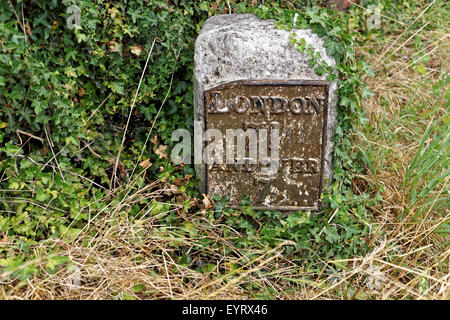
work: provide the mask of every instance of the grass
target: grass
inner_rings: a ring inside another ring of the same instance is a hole
[[[47,240],[33,247],[19,247],[5,236],[0,245],[35,258],[4,270],[0,275],[0,299],[256,299],[260,298],[283,299],[450,299],[449,236],[450,232],[449,189],[449,79],[449,10],[442,0],[419,4],[405,13],[403,20],[415,22],[406,24],[384,19],[382,27],[388,30],[383,38],[366,38],[357,53],[366,56],[377,75],[363,80],[374,95],[364,101],[367,121],[353,138],[354,148],[365,155],[367,169],[353,179],[356,191],[380,192],[384,198],[380,203],[369,208],[371,237],[366,240],[370,249],[368,254],[347,259],[334,258],[323,262],[319,269],[304,268],[281,254],[281,248],[292,245],[288,240],[271,249],[254,238],[253,247],[241,248],[234,240],[244,236],[231,227],[208,219],[208,211],[212,205],[208,199],[187,204],[196,211],[187,210],[182,198],[176,205],[163,202],[166,196],[182,196],[176,186],[157,180],[144,187],[134,184],[114,190],[113,201],[99,212],[84,212],[91,217],[87,226],[75,234],[67,234],[68,238]],[[198,270],[188,268],[184,262],[174,260],[173,250],[180,250],[195,258]],[[134,219],[129,215],[137,199],[148,199],[148,207],[142,216]],[[175,212],[183,222],[181,227],[171,227],[160,222]],[[38,269],[33,278],[22,278],[28,267]],[[202,260],[216,261],[215,265]]]
[[[363,50],[373,51],[369,56],[377,74],[375,78],[365,80],[375,93],[367,103],[369,120],[367,128],[362,128],[356,144],[364,147],[366,154],[370,154],[372,171],[358,178],[385,191],[381,208],[374,208],[375,227],[379,228],[388,244],[383,253],[385,259],[376,258],[377,263],[382,269],[387,286],[380,296],[386,298],[431,298],[444,299],[449,297],[449,228],[449,188],[449,146],[448,69],[449,63],[448,24],[441,24],[449,19],[443,3],[433,2],[431,6],[426,5],[411,12],[411,17],[420,17],[416,24],[427,27],[393,31],[385,41],[371,41]]]

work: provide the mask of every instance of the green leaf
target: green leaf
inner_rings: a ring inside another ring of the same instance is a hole
[[[108,87],[114,92],[120,94],[125,94],[124,85],[124,83],[119,81],[114,81],[110,83],[109,82]]]
[[[375,73],[373,72],[369,63],[363,61],[362,63],[363,71],[368,75],[372,77],[375,76]]]
[[[427,71],[426,73],[426,69],[424,65],[422,64],[424,63],[420,63],[417,67],[418,68],[416,68],[418,72],[422,75],[426,75]]]

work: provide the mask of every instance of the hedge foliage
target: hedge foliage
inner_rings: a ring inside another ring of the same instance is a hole
[[[101,198],[109,187],[114,160],[117,155],[128,114],[145,62],[154,41],[155,45],[136,102],[136,109],[132,116],[119,166],[118,177],[121,182],[126,181],[144,146],[147,132],[167,93],[168,98],[154,126],[158,140],[151,140],[156,144],[168,145],[170,141],[170,133],[176,128],[190,128],[192,121],[192,88],[193,44],[201,22],[207,17],[211,7],[205,2],[199,6],[190,1],[41,1],[1,1],[0,6],[0,139],[1,201],[4,214],[0,215],[0,231],[9,230],[29,238],[42,238],[61,231],[92,198]],[[81,26],[72,30],[67,27],[66,20],[70,15],[66,10],[73,3],[81,9]],[[161,161],[149,143],[142,157],[157,163]],[[160,166],[156,165],[150,169],[154,175]],[[168,93],[173,73],[173,82]],[[62,210],[47,210],[55,207]],[[79,220],[88,219],[82,215]]]
[[[120,155],[117,174],[119,188],[125,188],[129,180],[138,179],[141,184],[158,179],[165,179],[173,183],[180,179],[184,182],[183,191],[195,196],[192,166],[174,167],[166,157],[171,145],[170,136],[175,128],[193,128],[193,63],[194,41],[204,21],[211,15],[230,12],[256,12],[260,18],[277,18],[280,27],[291,25],[296,11],[312,1],[298,1],[296,10],[288,1],[275,1],[268,6],[259,1],[233,2],[231,7],[228,1],[186,1],[180,0],[124,1],[86,0],[50,1],[34,1],[0,2],[0,148],[0,232],[33,243],[42,239],[74,233],[85,225],[94,213],[104,211],[111,203],[118,202],[109,188],[126,123],[130,119],[123,150]],[[351,151],[350,130],[364,119],[360,96],[371,93],[363,88],[361,73],[371,73],[368,64],[355,59],[352,44],[357,35],[341,14],[316,8],[301,11],[297,27],[311,27],[317,33],[330,35],[326,48],[339,62],[341,104],[336,139],[335,186],[326,197],[335,218],[343,227],[328,226],[326,216],[311,219],[302,215],[289,217],[280,224],[281,214],[274,212],[254,212],[244,199],[241,214],[232,213],[221,199],[217,199],[216,211],[222,212],[222,216],[209,212],[211,220],[220,219],[254,239],[256,230],[248,219],[269,219],[261,238],[263,245],[274,246],[283,237],[310,248],[315,256],[351,255],[366,247],[363,237],[368,233],[366,207],[369,195],[356,196],[352,194],[350,173],[361,169],[361,153]],[[81,8],[81,26],[70,30],[65,22],[70,14],[66,9],[74,4]],[[129,114],[142,72],[149,54],[149,62],[130,118]],[[145,176],[130,176],[136,167],[149,167]],[[178,219],[172,212],[163,223],[174,224]],[[141,210],[137,204],[130,212],[136,214]],[[250,246],[243,237],[241,247]],[[153,127],[153,132],[147,144],[149,129]],[[357,28],[363,23],[353,21]],[[158,210],[167,208],[161,203]],[[345,240],[347,247],[339,244]]]

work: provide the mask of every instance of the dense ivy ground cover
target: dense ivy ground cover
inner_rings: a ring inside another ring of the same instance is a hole
[[[300,2],[295,9],[290,2],[276,1],[270,4],[254,1],[233,3],[229,5],[227,1],[102,1],[42,1],[4,1],[0,4],[0,231],[3,236],[23,243],[32,244],[48,238],[73,233],[85,226],[95,213],[102,211],[120,198],[120,194],[133,180],[140,186],[157,179],[179,186],[185,197],[180,200],[175,197],[164,199],[165,203],[182,202],[187,210],[192,210],[190,199],[198,195],[194,188],[193,170],[190,166],[174,167],[166,156],[171,146],[170,135],[175,128],[192,129],[193,123],[193,44],[204,20],[214,14],[233,12],[253,12],[262,18],[276,18],[280,28],[291,28],[295,14],[299,14],[295,27],[310,28],[321,36],[327,35],[327,51],[338,61],[339,93],[341,97],[336,135],[335,168],[335,183],[324,199],[330,204],[324,215],[312,217],[307,213],[297,213],[284,217],[278,212],[254,211],[244,198],[242,210],[226,209],[226,200],[216,199],[215,210],[207,211],[207,218],[228,224],[248,236],[236,239],[236,246],[274,246],[283,240],[292,240],[296,245],[286,249],[287,255],[295,252],[297,258],[307,257],[316,262],[332,256],[344,257],[367,251],[369,234],[367,206],[379,200],[375,189],[355,193],[352,173],[363,170],[367,157],[351,146],[351,136],[355,127],[365,122],[360,99],[372,93],[363,86],[361,74],[371,74],[370,66],[354,54],[352,44],[365,29],[364,21],[350,18],[348,14],[317,7],[308,7],[309,1]],[[118,164],[116,189],[111,189],[111,181],[125,126],[142,71],[150,51],[151,55],[135,104]],[[81,26],[72,30],[66,26],[67,8],[73,3],[81,9]],[[162,219],[162,223],[176,226],[185,223],[172,212]],[[147,202],[133,205],[130,216],[138,216]],[[309,52],[313,65],[318,62],[318,72],[327,72],[313,52]],[[263,219],[268,223],[261,229],[255,228],[255,221]],[[169,209],[161,202],[155,210]],[[391,2],[393,10],[402,5]],[[148,144],[149,130],[152,126],[152,133]],[[255,235],[260,239],[252,243]],[[334,223],[328,223],[331,215]]]
[[[1,229],[32,239],[41,239],[57,232],[80,213],[80,209],[92,199],[104,196],[112,175],[112,165],[118,152],[124,126],[143,66],[153,41],[157,40],[136,103],[137,108],[133,115],[119,166],[118,179],[123,183],[129,178],[126,174],[134,165],[142,150],[149,126],[168,90],[171,77],[174,73],[170,96],[155,125],[155,133],[162,144],[168,145],[173,128],[189,128],[192,121],[192,63],[193,41],[198,30],[198,24],[207,12],[208,6],[196,6],[189,2],[169,5],[166,1],[112,1],[31,1],[17,2],[3,1],[1,5],[0,27],[1,37],[0,73],[1,133],[2,207]],[[81,10],[81,26],[71,31],[66,25],[67,9],[72,4],[77,4]],[[143,156],[157,162],[160,158],[148,147]],[[149,169],[151,175],[158,172],[159,165]],[[75,218],[85,222],[88,217],[82,216]],[[50,208],[58,208],[62,210],[46,210]]]

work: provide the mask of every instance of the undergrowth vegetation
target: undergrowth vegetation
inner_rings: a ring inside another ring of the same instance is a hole
[[[327,1],[302,1],[295,5],[287,1],[159,1],[67,1],[2,1],[0,9],[0,298],[111,298],[124,299],[245,298],[288,299],[311,298],[368,299],[391,298],[449,298],[449,193],[448,35],[449,7],[442,1],[361,1],[347,12],[331,11]],[[193,52],[195,39],[207,17],[223,13],[254,13],[263,19],[276,19],[278,28],[310,28],[325,39],[326,51],[338,61],[335,74],[302,42],[291,45],[308,53],[317,73],[327,73],[330,81],[337,77],[340,97],[334,159],[334,183],[322,198],[329,205],[318,216],[305,211],[286,215],[279,212],[254,210],[244,197],[241,209],[229,209],[224,198],[209,199],[196,191],[193,167],[186,165],[175,166],[169,159],[172,130],[179,128],[193,129]],[[81,26],[72,30],[66,26],[67,8],[74,3],[81,9]],[[382,12],[381,28],[369,29],[366,22],[373,13],[364,8],[377,3]]]

